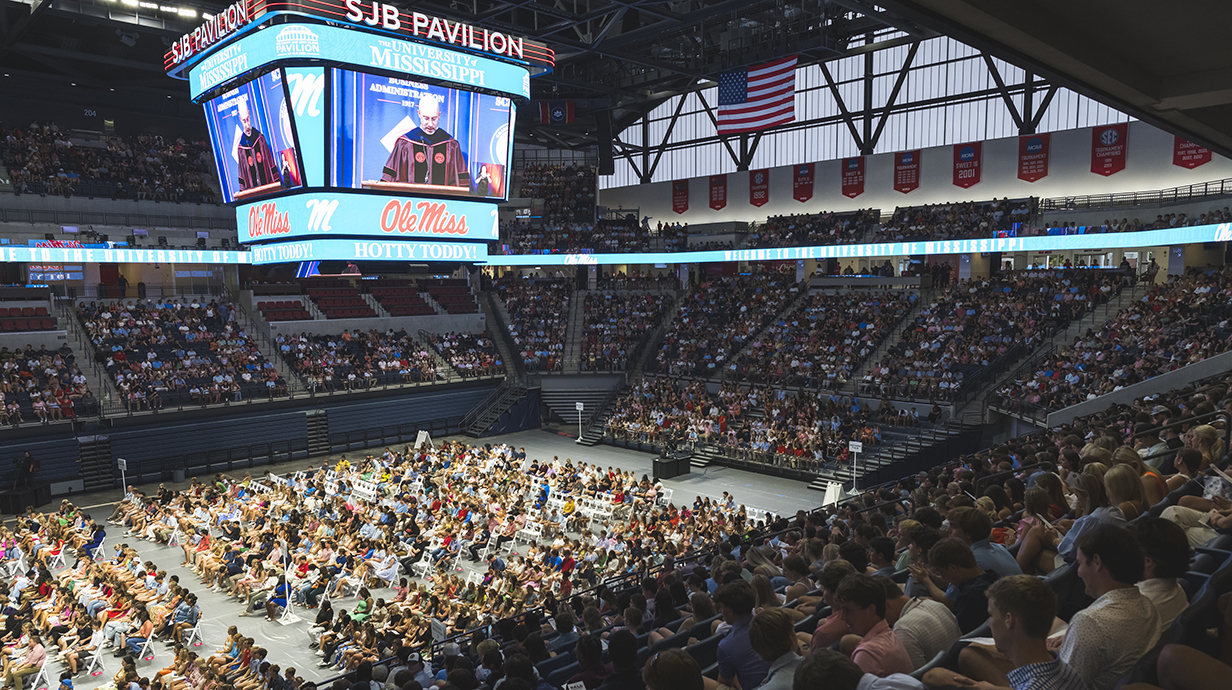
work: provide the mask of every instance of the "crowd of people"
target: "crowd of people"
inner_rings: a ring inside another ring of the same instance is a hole
[[[585,371],[619,371],[628,369],[634,349],[647,333],[657,326],[662,315],[672,302],[672,295],[661,292],[610,292],[588,291],[583,304],[583,329],[581,345],[581,368]]]
[[[779,313],[790,299],[796,296],[801,288],[790,274],[775,271],[756,274],[718,277],[704,277],[681,301],[676,317],[666,332],[657,359],[659,370],[676,376],[719,376],[727,370],[729,357]]]
[[[912,407],[896,408],[886,399],[873,408],[864,402],[834,392],[823,397],[805,391],[725,381],[713,396],[702,381],[677,381],[665,376],[640,380],[615,405],[605,424],[605,434],[616,441],[694,448],[710,445],[726,455],[816,472],[824,467],[847,465],[851,459],[848,444],[857,440],[870,449],[884,443],[883,427],[909,429],[939,422],[943,413],[937,406],[922,420]]]
[[[1067,221],[1054,228],[1048,228],[1048,233],[1059,234],[1077,234],[1081,227],[1083,234],[1096,233],[1109,233],[1132,232],[1232,222],[1232,209],[1226,206],[1221,209],[1216,207],[1192,217],[1183,212],[1179,213],[1157,214],[1156,219],[1144,221],[1137,217],[1131,220],[1126,217],[1119,219],[1104,219],[1100,225],[1084,225],[1073,221]]]
[[[135,657],[147,654],[146,640],[170,640],[175,650],[168,669],[174,679],[190,667],[216,683],[245,683],[258,690],[281,672],[268,652],[232,625],[215,656],[197,655],[188,645],[203,614],[194,587],[147,554],[177,557],[200,581],[200,589],[233,597],[240,618],[261,615],[271,621],[288,605],[306,608],[314,624],[307,631],[322,668],[367,676],[374,662],[397,657],[399,662],[380,669],[386,680],[403,668],[424,687],[455,677],[458,647],[446,645],[435,660],[429,653],[435,623],[452,635],[487,628],[486,638],[527,645],[533,662],[571,652],[579,634],[617,620],[628,630],[649,624],[673,606],[656,587],[643,597],[639,575],[668,569],[767,526],[764,512],[756,519],[730,495],[673,503],[660,485],[615,468],[527,458],[525,450],[502,446],[474,447],[448,442],[371,455],[353,464],[346,459],[282,476],[194,478],[187,489],[146,494],[130,486],[105,523],[66,501],[45,516],[28,510],[11,531],[1,527],[6,562],[27,564],[6,591],[13,648],[59,647],[69,678],[88,669],[90,655],[109,647],[126,659],[116,677],[126,683]],[[463,581],[453,566],[465,559],[479,564]],[[300,690],[314,686],[290,670],[284,679]],[[25,675],[18,652],[12,658],[16,678]],[[628,591],[595,585],[628,581]],[[150,541],[143,558],[130,543]],[[108,530],[124,534],[105,545]],[[210,619],[229,614],[211,607]]]
[[[380,332],[373,329],[366,331],[344,329],[341,334],[276,334],[274,344],[283,358],[312,392],[329,392],[341,390],[366,390],[372,386],[432,382],[438,379],[437,362],[423,344],[404,330]]]
[[[53,122],[33,122],[25,128],[13,127],[0,122],[0,162],[7,169],[14,194],[46,194],[69,197],[78,194],[124,199],[182,202],[217,203],[217,194],[208,181],[214,175],[209,143],[205,141],[188,141],[181,137],[170,140],[159,135],[145,134],[127,138],[112,135],[104,141],[75,143]]]
[[[773,383],[836,390],[846,384],[852,373],[879,345],[895,326],[910,310],[919,296],[915,293],[898,293],[850,290],[832,292],[816,291],[792,313],[769,326],[744,349],[738,359],[731,364],[729,375],[739,380],[760,383]]]
[[[175,550],[208,587],[234,595],[245,613],[273,619],[288,601],[302,602],[316,615],[310,635],[323,667],[353,674],[341,682],[380,687],[372,665],[383,658],[385,685],[399,688],[562,687],[580,682],[587,690],[704,688],[711,684],[756,688],[998,687],[1112,690],[1156,648],[1161,635],[1195,606],[1211,607],[1213,618],[1232,625],[1232,593],[1196,597],[1204,572],[1192,549],[1223,539],[1232,522],[1232,483],[1210,469],[1230,467],[1223,436],[1232,417],[1231,375],[1146,397],[943,463],[902,480],[865,490],[855,501],[759,522],[731,496],[674,501],[660,485],[626,471],[564,460],[538,461],[509,446],[422,445],[263,480],[222,478],[148,496],[131,489],[110,517],[128,539],[181,543]],[[134,658],[149,638],[169,638],[178,645],[161,681],[236,687],[314,689],[236,629],[215,658],[195,657],[185,646],[201,613],[189,587],[123,543],[102,550],[105,528],[67,501],[47,515],[28,513],[0,531],[5,560],[30,566],[9,579],[6,626],[15,646],[4,669],[9,687],[37,672],[48,650],[60,650],[70,680],[102,646]],[[660,432],[677,428],[706,439],[738,436],[753,409],[790,427],[806,418],[824,420],[829,413],[854,439],[894,410],[844,417],[841,408],[863,408],[853,399],[789,396],[781,389],[726,383],[713,395],[700,380],[680,385],[665,377],[642,379],[636,397],[615,406],[626,420]],[[1218,687],[1232,667],[1191,647],[1163,646],[1154,670],[1164,688]],[[434,619],[454,638],[428,658]],[[462,558],[484,563],[467,582],[455,575],[452,565]],[[116,683],[142,685],[137,668],[126,659]],[[62,550],[77,555],[77,563],[54,575]],[[429,583],[404,578],[402,572],[433,574]]]
[[[495,375],[504,373],[505,369],[494,344],[486,332],[476,333],[451,333],[433,334],[429,338],[432,346],[462,377],[469,377]]]
[[[679,280],[673,273],[653,273],[632,268],[628,273],[622,270],[605,272],[601,271],[596,274],[596,288],[606,290],[660,290],[675,291],[679,286]]]
[[[572,223],[593,224],[597,184],[594,168],[589,166],[558,166],[533,164],[524,166],[521,175],[522,179],[519,196],[543,201],[542,223],[549,226]]]
[[[890,220],[882,224],[874,236],[874,242],[894,242],[924,240],[946,240],[996,237],[997,232],[1010,230],[1015,223],[1028,223],[1034,212],[1035,198],[1012,200],[1008,198],[986,202],[965,202],[896,208]]]
[[[1152,285],[1141,299],[1120,311],[1098,328],[1092,328],[1076,338],[1072,345],[1040,363],[1028,378],[1008,383],[997,392],[1007,403],[1056,410],[1106,394],[1232,349],[1232,270],[1225,268],[1194,269],[1170,277],[1168,282]]]
[[[942,401],[951,400],[966,379],[1011,351],[1026,354],[1076,318],[1107,302],[1121,291],[1123,276],[1118,273],[1078,269],[1060,270],[1007,272],[991,278],[960,281],[950,286],[923,309],[881,360],[869,368],[859,384],[865,395]]]
[[[533,280],[520,277],[501,278],[493,283],[497,295],[503,302],[510,317],[509,333],[526,368],[532,371],[556,371],[562,368],[572,287],[566,280]]]
[[[92,415],[98,412],[98,403],[76,361],[76,356],[66,342],[53,351],[43,346],[0,350],[0,425],[20,426],[24,423],[48,424],[55,421],[76,419],[78,415]]]
[[[514,253],[519,254],[596,253],[642,253],[651,251],[649,233],[633,218],[623,219],[607,219],[585,222],[570,222],[534,225],[521,222],[506,225],[505,229]]]
[[[166,404],[206,404],[288,394],[286,382],[273,364],[265,359],[254,340],[236,324],[234,305],[226,302],[182,298],[78,303],[75,314],[93,345],[96,357],[113,379],[122,401],[130,410],[159,409]]]
[[[741,246],[747,248],[835,245],[857,243],[863,240],[865,232],[879,220],[880,213],[873,208],[858,211],[842,213],[795,214],[771,217],[763,223],[753,226]]]

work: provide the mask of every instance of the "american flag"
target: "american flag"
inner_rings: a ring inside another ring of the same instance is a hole
[[[762,130],[794,121],[794,98],[796,55],[750,67],[721,73],[718,82],[718,134],[723,135],[737,134]]]

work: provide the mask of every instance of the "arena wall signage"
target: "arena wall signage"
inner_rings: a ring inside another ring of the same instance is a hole
[[[453,199],[430,199],[377,195],[363,195],[324,192],[299,194],[255,202],[237,207],[237,226],[239,241],[243,243],[276,241],[308,237],[366,237],[384,239],[418,238],[490,241],[499,239],[497,206],[487,203]]]
[[[207,264],[241,265],[250,263],[250,252],[214,250],[190,250],[105,248],[39,247],[0,246],[0,263],[74,263]]]
[[[486,262],[491,265],[512,266],[642,264],[660,263],[673,264],[814,259],[941,255],[998,252],[1030,252],[1134,248],[1232,241],[1232,223],[1126,233],[1088,234],[1048,236],[993,238],[924,242],[886,243],[738,250],[629,254],[567,254],[490,256]]]
[[[307,16],[337,24],[402,36],[452,50],[468,52],[526,64],[537,74],[549,71],[554,67],[554,51],[544,43],[465,23],[432,16],[416,11],[404,11],[389,3],[354,0],[239,0],[175,41],[164,56],[164,69],[174,75],[219,44],[277,16],[287,14]]]
[[[399,240],[386,241],[355,239],[312,240],[284,242],[254,246],[251,252],[253,265],[307,261],[341,260],[350,261],[392,261],[415,262],[457,261],[483,263],[487,258],[487,245],[482,243],[448,242],[423,242]]]
[[[417,77],[449,82],[463,88],[496,91],[522,98],[530,98],[529,75],[526,67],[461,51],[447,50],[423,43],[325,25],[282,24],[263,27],[237,39],[188,69],[191,98],[196,99],[208,91],[243,74],[286,60],[312,59],[344,64],[359,68],[397,72],[405,78]]]

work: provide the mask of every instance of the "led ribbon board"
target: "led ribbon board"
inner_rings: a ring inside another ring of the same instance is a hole
[[[998,252],[1026,252],[1124,249],[1232,241],[1232,223],[1218,224],[1124,233],[954,240],[921,242],[888,243],[662,253],[616,254],[542,254],[492,256],[487,260],[488,265],[513,266],[647,264],[658,263],[673,264],[844,258],[884,258],[896,256],[919,256]]]
[[[251,250],[253,264],[258,265],[277,263],[332,260],[363,261],[437,262],[441,261],[482,262],[487,258],[486,244],[459,242],[423,242],[399,240],[385,241],[333,239],[282,242],[255,246]]]
[[[250,263],[250,252],[215,250],[128,249],[75,248],[69,247],[34,247],[6,246],[0,248],[0,263],[33,263],[44,264],[75,263],[210,264],[242,265]]]
[[[281,61],[320,60],[354,66],[362,71],[379,70],[395,72],[408,79],[416,77],[451,83],[465,89],[493,91],[528,99],[530,95],[529,72],[525,67],[469,53],[396,38],[338,27],[312,24],[277,24],[263,27],[238,38],[188,69],[191,97],[195,100],[210,90],[242,75],[255,72]]]
[[[498,239],[497,206],[490,203],[451,199],[430,199],[347,193],[304,193],[242,205],[237,208],[238,240],[243,243],[278,241],[301,238],[363,237],[381,239],[423,239],[493,241]]]

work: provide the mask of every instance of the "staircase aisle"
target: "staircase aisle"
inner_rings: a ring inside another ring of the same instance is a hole
[[[889,348],[900,341],[903,332],[913,324],[923,308],[931,303],[941,293],[935,288],[920,289],[919,298],[912,307],[904,316],[888,336],[883,339],[877,349],[872,352],[852,373],[848,382],[841,391],[849,395],[858,393],[858,383],[866,371],[875,364],[881,361]]]
[[[477,301],[484,315],[488,334],[493,342],[506,368],[506,377],[515,376],[519,368],[519,364],[515,358],[515,351],[508,332],[508,325],[507,314],[499,314],[499,299],[494,292],[482,292],[477,295]]]
[[[574,374],[579,372],[581,363],[582,349],[581,341],[584,331],[584,303],[588,290],[575,290],[570,298],[570,305],[563,359],[563,374]]]

